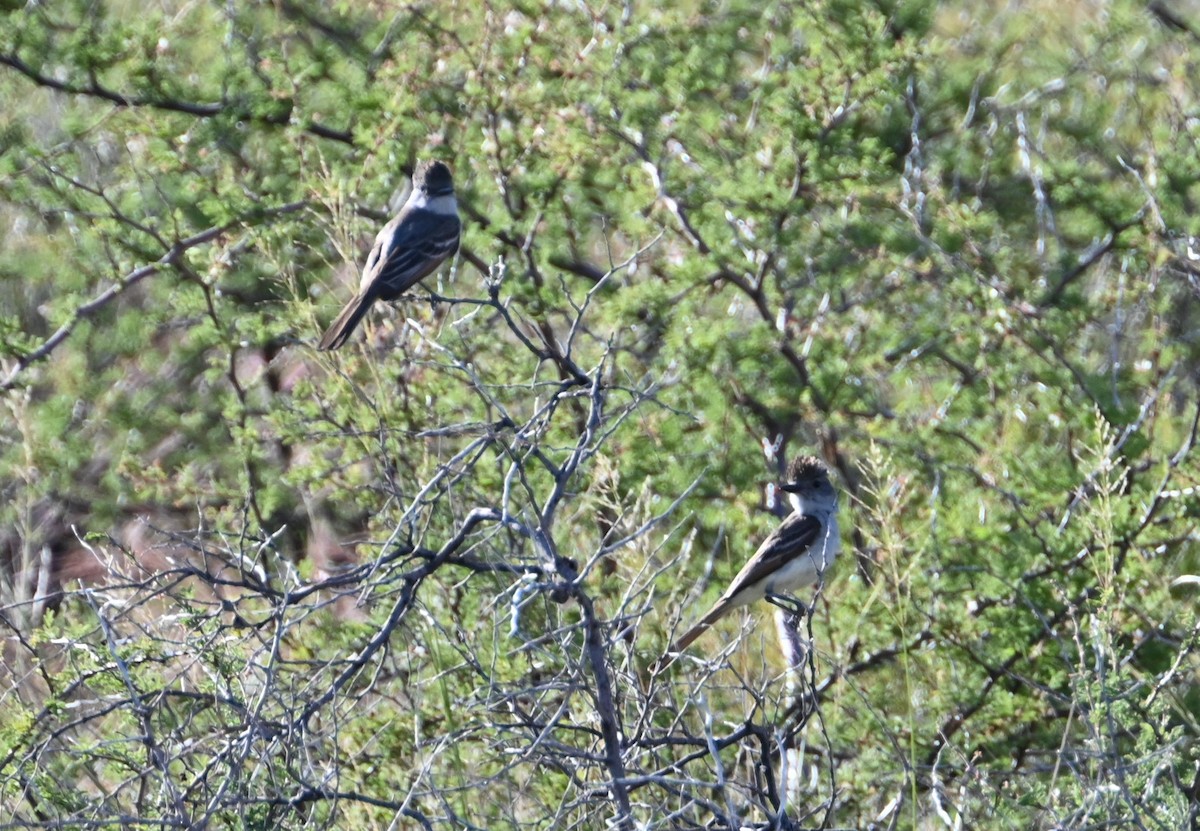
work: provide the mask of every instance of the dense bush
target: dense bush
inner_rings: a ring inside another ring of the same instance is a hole
[[[74,0],[0,10],[0,395],[0,630],[0,824],[13,827],[838,828],[1180,828],[1196,822],[1199,791],[1195,526],[1200,477],[1196,252],[1199,19],[1183,4],[946,4],[902,2],[535,4],[97,3]],[[665,671],[655,663],[779,520],[774,481],[795,452],[818,453],[839,475],[844,551],[804,627],[813,658],[788,668],[764,603],[726,620]],[[452,163],[465,226],[460,255],[406,298],[377,310],[341,352],[313,350],[322,329],[353,291],[371,238],[397,205],[415,161],[436,156]]]

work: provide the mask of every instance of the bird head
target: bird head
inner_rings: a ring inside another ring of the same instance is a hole
[[[780,485],[781,490],[804,498],[823,497],[835,497],[836,493],[830,480],[827,468],[819,459],[813,456],[800,455],[794,458],[788,468],[785,481]]]
[[[454,194],[453,181],[450,168],[440,160],[431,160],[417,164],[413,177],[413,187],[418,189],[433,197]]]

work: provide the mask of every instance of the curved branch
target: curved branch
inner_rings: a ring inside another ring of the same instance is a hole
[[[15,366],[0,383],[0,393],[15,387],[18,376],[29,366],[48,357],[53,350],[69,337],[79,323],[100,311],[126,290],[142,280],[163,269],[177,264],[184,253],[191,249],[212,241],[233,228],[243,225],[246,219],[240,219],[223,225],[212,227],[184,239],[176,241],[159,259],[136,269],[119,279],[91,300],[75,309],[74,314],[37,348],[17,358]],[[299,211],[307,206],[307,202],[301,201],[284,205],[264,212],[268,216],[277,216]]]
[[[144,96],[128,95],[101,85],[94,77],[84,84],[62,81],[40,72],[13,54],[0,54],[0,64],[10,67],[37,85],[70,95],[88,96],[108,101],[118,106],[134,108],[143,107],[207,118],[223,115],[230,115],[238,119],[278,126],[290,124],[295,102],[289,101],[276,112],[265,115],[254,115],[248,110],[236,110],[225,102],[195,102]],[[350,145],[354,145],[353,134],[347,130],[337,130],[310,119],[302,128],[313,135]]]

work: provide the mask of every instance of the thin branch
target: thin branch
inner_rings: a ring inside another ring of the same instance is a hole
[[[86,83],[74,83],[57,79],[39,72],[14,54],[0,54],[0,65],[7,65],[37,85],[70,95],[80,95],[98,98],[123,107],[156,109],[207,118],[223,115],[239,120],[258,122],[276,126],[288,125],[292,120],[294,102],[288,101],[271,114],[257,115],[251,111],[235,109],[225,102],[203,103],[125,94],[103,86],[93,77]],[[353,145],[354,141],[352,132],[329,127],[311,119],[302,127],[305,131],[319,137]]]
[[[98,312],[135,284],[160,271],[179,264],[183,255],[189,250],[213,241],[230,230],[248,223],[245,217],[219,226],[215,226],[176,242],[156,261],[135,269],[115,282],[91,300],[76,308],[72,316],[38,347],[16,359],[16,365],[0,383],[0,391],[6,391],[15,387],[17,378],[27,367],[46,358],[64,341],[69,337],[78,325]],[[265,211],[265,216],[274,217],[296,212],[307,207],[308,202],[298,201]]]

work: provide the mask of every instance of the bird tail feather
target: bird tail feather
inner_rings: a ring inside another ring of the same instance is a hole
[[[664,669],[672,663],[677,655],[685,650],[718,620],[726,614],[733,606],[723,599],[716,603],[708,613],[670,646],[657,663],[657,669]]]
[[[373,299],[365,294],[359,294],[354,297],[342,310],[324,334],[317,349],[324,351],[337,349],[344,345],[362,318],[370,307]]]

